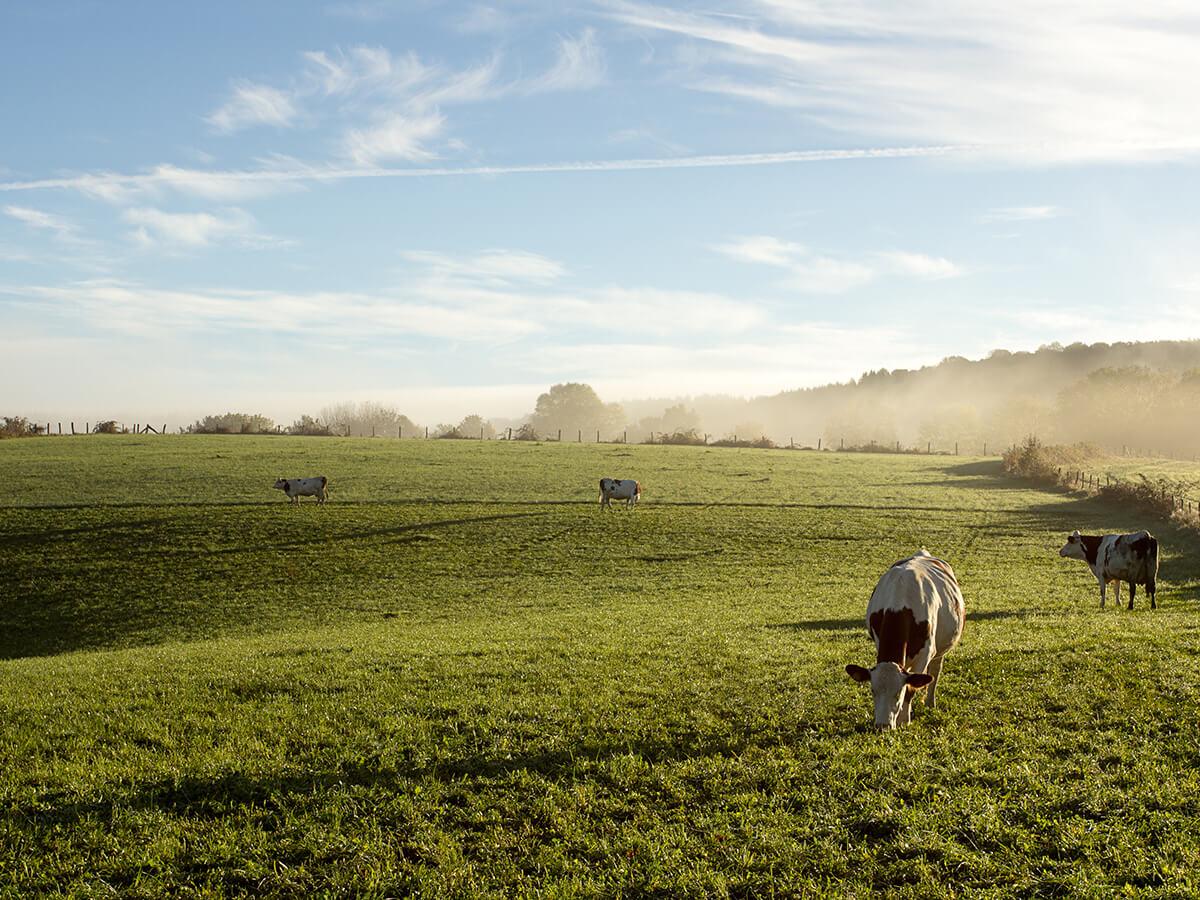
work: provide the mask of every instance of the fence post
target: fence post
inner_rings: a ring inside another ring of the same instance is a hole
[[[817,449],[821,451],[822,438],[818,437],[818,445]]]
[[[709,434],[705,432],[704,437],[704,445],[707,446],[707,442],[709,438]]]
[[[623,443],[627,445],[627,430],[623,430]]]
[[[512,437],[512,428],[508,426],[507,432],[508,440],[511,441]]]
[[[927,443],[927,455],[931,454],[931,441]]]
[[[90,422],[85,422],[85,433],[90,433]]]
[[[557,440],[561,443],[562,437],[562,430],[560,427],[557,432],[558,436]]]
[[[954,453],[956,457],[959,453],[959,447],[958,442],[955,442],[955,449]]]
[[[429,428],[427,425],[425,428],[425,438],[428,439],[429,435]]]
[[[70,424],[71,430],[71,434],[74,435],[76,434],[75,427],[73,421]]]
[[[480,425],[480,441],[484,440],[484,426]]]
[[[840,441],[840,445],[839,449],[844,449],[844,437],[842,437]]]
[[[58,424],[57,422],[58,434],[61,435],[62,433],[62,424],[60,421]]]
[[[402,439],[402,433],[403,427],[402,425],[398,425],[398,439]]]
[[[986,440],[983,445],[983,455],[986,456],[987,454],[987,445]]]
[[[372,438],[376,437],[376,427],[373,423],[372,428]]]
[[[600,430],[598,429],[596,433],[596,442],[600,444]]]

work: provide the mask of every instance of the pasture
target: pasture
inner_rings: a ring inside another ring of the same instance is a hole
[[[1098,501],[1004,480],[996,460],[680,447],[347,439],[101,436],[0,442],[5,488],[0,498],[0,891],[8,895],[204,895],[352,893],[367,896],[959,896],[1190,895],[1200,892],[1200,565],[1192,535],[1149,522],[1163,546],[1158,610],[1099,609],[1097,583],[1082,564],[1056,555],[1068,532],[1129,530],[1147,522]],[[887,565],[923,546],[954,565],[968,605],[964,643],[946,659],[937,710],[916,709],[912,728],[881,736],[871,730],[869,692],[843,674],[844,664],[874,662],[862,617],[870,591]],[[277,476],[328,475],[331,501],[290,507],[272,485]],[[644,493],[638,509],[597,510],[599,476],[638,478]]]

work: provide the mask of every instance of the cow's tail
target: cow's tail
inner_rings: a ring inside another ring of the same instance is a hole
[[[599,484],[599,495],[598,499],[601,504],[603,504],[604,496],[604,479],[600,479]]]
[[[635,498],[640,502],[641,490],[640,481],[635,481]]]

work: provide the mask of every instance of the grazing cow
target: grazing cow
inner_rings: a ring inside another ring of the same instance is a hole
[[[295,478],[289,479],[279,478],[272,487],[282,490],[290,499],[290,503],[299,503],[299,496],[313,496],[317,498],[318,503],[324,503],[328,497],[327,486],[328,482],[325,476],[307,478]]]
[[[600,504],[602,508],[607,507],[611,508],[611,499],[625,500],[627,506],[633,506],[637,504],[641,494],[640,483],[635,480],[625,479],[601,478],[599,483],[600,493]]]
[[[937,684],[944,656],[961,638],[965,619],[964,601],[953,571],[947,563],[922,550],[913,556],[895,563],[881,577],[869,601],[866,619],[868,629],[877,646],[877,662],[871,670],[855,665],[846,666],[846,673],[856,681],[870,683],[873,697],[875,727],[881,730],[890,730],[910,723],[912,702],[917,690],[928,686],[927,706],[935,706]]]
[[[1083,535],[1076,529],[1059,552],[1061,556],[1085,561],[1099,582],[1101,608],[1105,607],[1107,584],[1116,581],[1116,604],[1120,604],[1120,582],[1129,582],[1128,609],[1133,609],[1137,584],[1145,585],[1152,609],[1156,608],[1156,582],[1158,571],[1158,542],[1148,531],[1116,535]]]

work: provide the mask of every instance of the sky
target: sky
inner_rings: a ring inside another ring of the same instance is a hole
[[[1188,2],[750,0],[695,4],[609,0],[493,3],[369,0],[176,3],[13,0],[0,6],[0,415],[180,422],[226,410],[266,413],[282,423],[336,401],[376,399],[424,422],[526,414],[549,384],[586,380],[607,400],[723,393],[748,396],[854,378],[869,369],[912,367],[1047,343],[1200,338],[1200,12]]]

